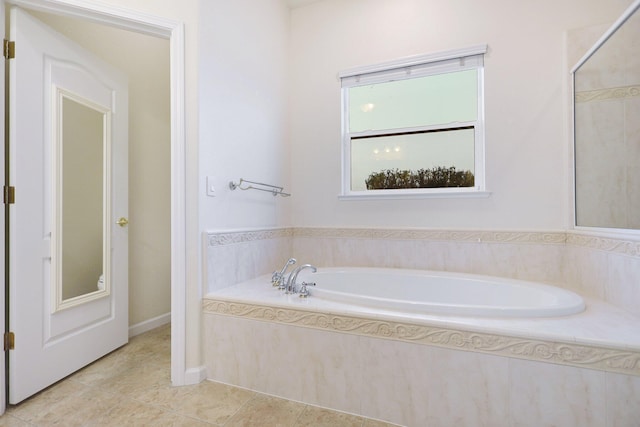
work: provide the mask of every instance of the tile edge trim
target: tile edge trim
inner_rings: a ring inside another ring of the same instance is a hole
[[[261,305],[222,300],[204,299],[202,306],[204,314],[213,314],[315,329],[419,344],[547,363],[557,364],[636,376],[640,376],[640,352],[636,351],[586,345],[569,342],[549,341],[455,329],[368,318]]]

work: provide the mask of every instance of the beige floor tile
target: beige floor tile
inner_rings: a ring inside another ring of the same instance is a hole
[[[181,416],[169,412],[158,407],[141,403],[133,400],[124,400],[124,401],[98,416],[87,425],[94,426],[172,426]]]
[[[88,387],[70,380],[66,380],[56,384],[35,395],[15,406],[10,406],[6,409],[8,414],[27,422],[37,424],[41,423],[45,420],[53,419],[57,418],[57,407],[66,399],[72,398],[89,389]]]
[[[139,418],[131,418],[124,420],[120,417],[109,419],[101,420],[100,423],[89,424],[88,427],[117,427],[124,426],[147,427],[213,427],[215,425],[204,422],[177,414],[168,412],[162,412],[150,418],[146,414]]]
[[[139,357],[155,357],[159,355],[164,355],[169,356],[171,343],[170,327],[168,324],[141,335],[131,338],[128,344],[123,347],[120,352],[124,354],[134,354]]]
[[[127,397],[134,398],[138,395],[158,387],[162,387],[170,384],[170,367],[163,363],[153,362],[141,363],[138,367],[131,369],[96,384],[96,386],[103,390]]]
[[[199,420],[184,416],[181,416],[176,414],[174,422],[171,427],[211,427],[216,425],[204,422]]]
[[[156,405],[168,410],[175,411],[181,408],[185,400],[189,399],[189,395],[197,391],[198,385],[174,387],[168,381],[166,384],[162,384],[140,392],[136,394],[135,399],[141,402]]]
[[[255,426],[286,427],[295,426],[296,421],[305,408],[304,404],[299,403],[264,395],[258,395],[239,410],[225,425],[225,427],[251,427]]]
[[[117,350],[82,369],[71,376],[76,381],[88,385],[96,385],[109,379],[140,366],[149,357],[144,355],[139,355],[132,352],[124,352],[121,350]]]
[[[128,344],[98,360],[77,372],[72,376],[74,380],[89,385],[95,385],[105,381],[107,379],[122,374],[131,369],[135,369],[148,362],[153,361],[170,366],[170,329],[168,325],[153,330],[139,336],[132,338]]]
[[[3,416],[0,416],[0,427],[29,427],[28,423],[12,416],[8,414],[4,414]]]
[[[365,419],[363,425],[363,427],[402,427],[395,424],[392,424],[381,421],[369,419]]]
[[[255,397],[256,393],[249,391],[215,382],[205,381],[194,388],[193,392],[185,396],[176,410],[180,414],[208,422],[222,425],[242,407],[246,403]]]
[[[296,422],[295,427],[362,427],[364,419],[357,416],[333,411],[326,409],[311,406],[307,406]]]
[[[52,409],[47,416],[45,421],[46,425],[70,427],[79,427],[87,425],[126,400],[120,396],[105,392],[95,388],[88,388],[81,393],[62,399],[59,403],[52,405]]]

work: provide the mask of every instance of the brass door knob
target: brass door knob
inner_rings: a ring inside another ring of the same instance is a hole
[[[116,224],[122,227],[123,227],[127,226],[129,222],[126,218],[122,217],[116,221]]]

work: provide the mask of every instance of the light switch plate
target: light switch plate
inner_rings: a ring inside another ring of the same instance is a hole
[[[206,192],[207,196],[214,197],[216,196],[215,186],[214,183],[215,179],[211,176],[207,176],[206,179]]]

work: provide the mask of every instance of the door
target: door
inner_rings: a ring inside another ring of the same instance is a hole
[[[13,7],[10,12],[10,39],[15,42],[15,57],[9,61],[9,185],[15,187],[15,201],[9,208],[9,329],[14,335],[14,348],[9,351],[9,402],[15,404],[126,343],[128,339],[127,160],[127,82],[123,75],[19,8]]]

